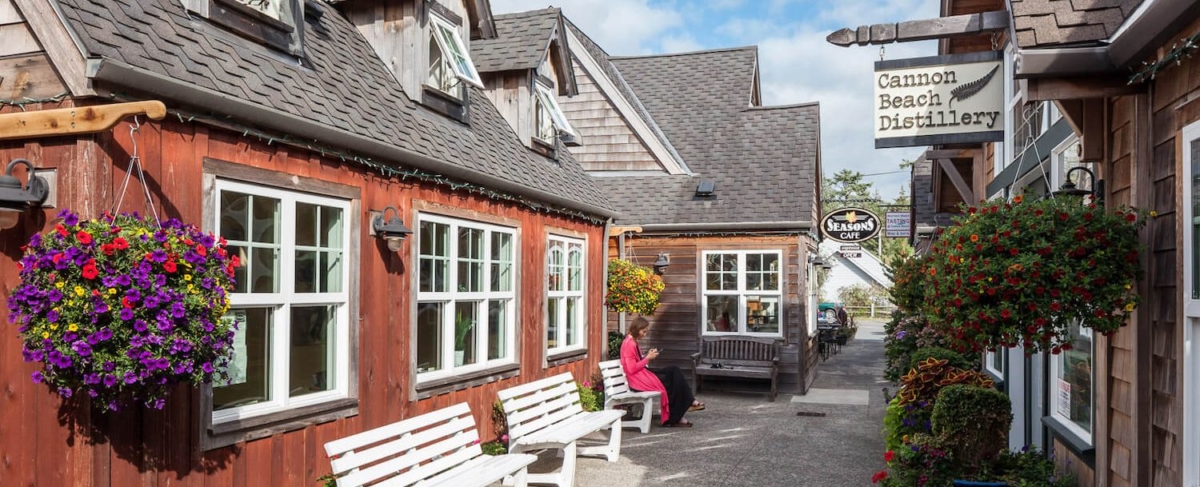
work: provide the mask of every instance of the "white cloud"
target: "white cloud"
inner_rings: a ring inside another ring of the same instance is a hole
[[[695,51],[704,49],[704,46],[702,45],[689,35],[677,36],[665,36],[661,42],[661,48],[662,52],[684,52]]]
[[[572,0],[560,6],[566,16],[609,53],[615,55],[635,55],[657,53],[661,35],[682,25],[682,15],[676,10],[669,7],[650,6],[650,0]],[[548,7],[548,0],[493,0],[491,4],[494,13],[518,12]]]

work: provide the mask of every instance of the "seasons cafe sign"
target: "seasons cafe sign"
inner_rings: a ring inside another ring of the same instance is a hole
[[[975,53],[883,61],[875,62],[874,91],[876,148],[883,148],[1002,141],[1005,121],[1003,52],[989,51]]]
[[[844,208],[829,213],[821,220],[821,229],[826,236],[835,241],[851,243],[867,240],[877,235],[881,227],[878,217],[874,214],[866,210],[857,208]]]

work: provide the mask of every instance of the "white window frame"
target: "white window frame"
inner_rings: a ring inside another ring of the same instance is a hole
[[[1193,142],[1200,141],[1200,122],[1194,122],[1182,128],[1182,142],[1183,162],[1180,176],[1183,197],[1182,202],[1183,275],[1182,298],[1184,313],[1184,391],[1183,485],[1190,487],[1200,485],[1200,421],[1200,347],[1195,346],[1200,336],[1200,299],[1193,298],[1195,273],[1194,268],[1197,250],[1194,245],[1194,230],[1192,222],[1197,218],[1193,206],[1192,180],[1199,175],[1192,171],[1193,164],[1191,146]]]
[[[411,334],[414,345],[412,361],[418,384],[426,382],[470,373],[498,366],[517,363],[517,356],[515,336],[517,331],[516,318],[516,289],[520,285],[517,273],[519,237],[515,228],[428,213],[419,212],[416,217],[414,252],[417,261],[414,288],[417,297],[414,312],[424,303],[443,303],[441,369],[419,373],[416,369],[416,346],[418,338],[415,314]],[[459,301],[477,302],[476,316],[488,316],[487,307],[490,300],[507,300],[509,304],[505,308],[505,358],[487,360],[487,329],[475,332],[476,349],[482,357],[477,363],[459,366],[454,365],[455,308]],[[423,221],[448,225],[449,239],[447,278],[449,291],[421,291],[419,285],[420,275],[420,228]],[[460,227],[484,231],[483,241],[482,292],[458,292],[458,241],[457,234]],[[510,235],[512,250],[511,274],[512,280],[509,291],[491,291],[491,237],[495,232]]]
[[[272,400],[260,403],[211,412],[214,425],[251,417],[264,415],[342,399],[349,397],[350,367],[350,337],[349,298],[351,253],[359,250],[350,247],[351,219],[357,217],[351,211],[350,200],[325,197],[217,178],[214,196],[219,203],[222,192],[228,191],[272,198],[280,200],[280,248],[277,260],[279,264],[279,288],[277,293],[229,293],[230,309],[272,307],[270,363],[270,387]],[[294,293],[296,244],[295,215],[297,202],[339,208],[343,213],[343,231],[342,288],[340,292],[326,293]],[[289,372],[290,368],[290,313],[292,305],[337,305],[335,316],[335,387],[328,391],[309,394],[296,398],[290,398]],[[216,217],[216,234],[221,234],[219,213]]]
[[[807,298],[808,302],[808,309],[806,327],[807,332],[810,337],[816,334],[818,330],[818,295],[820,290],[817,285],[818,281],[817,277],[819,266],[810,263],[807,267],[808,285],[809,294]]]
[[[566,133],[573,137],[577,135],[557,102],[555,94],[551,90],[551,88],[535,81],[535,89],[539,103],[549,114],[556,129]]]
[[[473,61],[470,57],[470,52],[458,31],[457,27],[447,20],[435,14],[430,14],[432,35],[442,54],[444,62],[449,63],[451,69],[459,79],[480,88],[484,87]],[[455,44],[448,46],[447,42]]]
[[[556,346],[550,347],[547,340],[546,348],[548,356],[571,351],[585,349],[587,345],[587,258],[587,239],[551,234],[547,240],[546,262],[547,276],[546,282],[547,300],[546,313],[544,320],[546,335],[548,340],[550,322],[549,315],[549,301],[553,300],[561,302],[556,307],[558,328],[556,332]],[[580,245],[580,290],[570,290],[570,244]],[[553,256],[556,246],[561,246],[563,258],[562,264],[563,290],[550,290],[550,277],[552,276]],[[572,298],[578,298],[578,304],[574,310],[577,327],[575,334],[578,340],[577,344],[563,344],[567,336],[567,301]]]
[[[1015,154],[1014,143],[1016,120],[1014,116],[1013,105],[1018,99],[1014,94],[1014,85],[1015,81],[1012,76],[1014,63],[1015,47],[1012,43],[1007,43],[1004,52],[1005,73],[1004,80],[1004,99],[1007,112],[1004,121],[1004,139],[1002,143],[995,144],[998,153],[994,157],[994,176],[998,176],[1010,163]]]
[[[1084,430],[1077,425],[1068,417],[1064,417],[1058,413],[1059,398],[1057,388],[1057,383],[1059,379],[1059,372],[1065,359],[1065,352],[1056,355],[1047,354],[1049,365],[1049,382],[1047,386],[1049,393],[1049,415],[1073,434],[1089,445],[1093,445],[1093,433]],[[1091,341],[1091,359],[1092,363],[1089,390],[1091,397],[1089,402],[1092,410],[1089,416],[1091,424],[1090,429],[1095,431],[1096,415],[1095,389],[1096,379],[1095,369],[1096,359],[1096,343],[1092,328],[1079,324],[1080,337],[1088,337]]]
[[[786,302],[784,272],[786,268],[783,252],[777,249],[763,249],[761,250],[707,250],[702,252],[701,261],[701,311],[700,328],[702,335],[709,336],[736,335],[743,336],[782,337],[784,332]],[[764,290],[746,290],[746,257],[750,254],[774,254],[779,262],[777,276],[778,289],[774,291]],[[764,333],[747,331],[748,322],[747,301],[748,295],[778,298],[778,331],[774,333]],[[738,331],[723,332],[707,330],[708,316],[708,300],[709,296],[738,296]],[[708,272],[707,263],[708,257],[715,254],[728,254],[737,255],[737,290],[706,290]]]
[[[994,376],[1003,380],[1005,379],[1005,371],[1007,364],[1007,348],[1000,347],[997,351],[987,351],[985,354],[985,358],[984,369]],[[994,368],[994,362],[998,356],[1000,359],[1000,368]]]

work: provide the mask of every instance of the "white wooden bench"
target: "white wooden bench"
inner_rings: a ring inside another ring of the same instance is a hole
[[[510,485],[527,486],[527,466],[537,460],[535,455],[517,454],[490,456],[482,454],[475,422],[467,403],[455,405],[324,444],[339,487],[357,487],[369,484],[383,486],[408,486],[483,487],[509,477]]]
[[[653,407],[654,401],[660,394],[655,391],[644,392],[634,391],[630,389],[620,360],[612,360],[599,363],[603,380],[605,399],[604,409],[615,409],[616,406],[632,404],[643,404],[643,412],[641,418],[637,420],[622,420],[622,427],[636,427],[643,433],[648,433],[651,425],[651,419],[655,411]]]
[[[622,411],[608,410],[586,412],[582,409],[576,383],[569,372],[504,390],[498,393],[507,421],[510,451],[515,453],[549,449],[562,450],[563,464],[559,473],[529,474],[529,483],[551,484],[563,487],[571,487],[574,483],[576,455],[603,456],[610,462],[617,462],[620,451]],[[586,435],[610,428],[608,445],[592,447],[578,447],[577,441]]]

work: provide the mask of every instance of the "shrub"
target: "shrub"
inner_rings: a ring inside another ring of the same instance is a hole
[[[902,448],[887,451],[884,456],[891,473],[886,470],[876,473],[872,481],[890,487],[950,487],[954,479],[959,478],[961,467],[941,443],[939,438],[925,434],[916,434],[911,439],[910,443]]]
[[[507,454],[507,447],[504,442],[498,441],[491,441],[493,442],[481,443],[482,454],[493,456]]]
[[[933,358],[928,358],[907,374],[902,379],[901,389],[897,396],[900,404],[923,403],[933,404],[937,399],[941,390],[946,387],[959,384],[990,388],[994,387],[994,382],[987,376],[977,371],[960,369],[949,366],[947,361]]]
[[[639,266],[627,260],[621,259],[609,260],[608,270],[607,294],[605,298],[605,304],[611,310],[619,312],[630,312],[645,315],[653,314],[659,304],[660,295],[665,287],[662,278],[646,267]]]
[[[607,358],[610,360],[620,358],[620,348],[623,342],[625,334],[615,331],[610,331],[608,334],[608,347]]]
[[[919,348],[917,342],[920,332],[925,328],[927,323],[922,316],[901,311],[897,311],[885,326],[885,355],[887,359],[887,364],[884,372],[885,378],[893,382],[898,382],[903,375],[908,372],[911,354]]]
[[[19,326],[25,362],[43,362],[43,370],[33,373],[34,382],[44,382],[66,399],[75,393],[86,394],[100,411],[112,411],[134,403],[162,410],[169,387],[181,383],[195,386],[229,379],[225,368],[231,356],[236,322],[224,318],[239,256],[227,254],[225,240],[174,219],[160,222],[126,214],[83,220],[66,209],[58,215],[63,219],[48,235],[32,235],[20,261],[20,282],[10,293],[8,304],[11,319]]]
[[[925,305],[925,286],[924,277],[926,258],[922,256],[914,256],[893,261],[891,266],[890,275],[892,282],[892,286],[888,291],[890,301],[900,309],[909,312],[915,312],[923,309]]]
[[[912,354],[910,359],[909,370],[918,368],[919,363],[924,361],[929,358],[933,358],[937,360],[946,360],[948,366],[965,370],[970,370],[979,366],[977,362],[968,361],[962,354],[943,348],[937,347],[925,347],[919,349]]]
[[[1074,475],[1070,473],[1060,473],[1052,458],[1035,448],[1027,448],[1018,453],[1007,450],[1002,451],[993,469],[994,473],[991,477],[1006,482],[1013,487],[1075,487],[1077,483]]]
[[[576,382],[580,400],[580,404],[584,411],[598,411],[602,409],[603,405],[603,394],[592,388],[589,382],[585,381],[582,383]]]
[[[931,430],[930,415],[933,407],[928,403],[900,404],[898,398],[894,398],[889,404],[885,411],[883,435],[888,450],[898,450],[907,446],[913,436],[917,434],[929,434]]]
[[[968,385],[953,385],[943,388],[938,394],[931,417],[934,434],[943,439],[957,461],[968,466],[977,466],[989,464],[995,460],[1001,451],[1006,449],[1008,432],[1013,418],[1010,401],[1007,395],[993,389]]]

